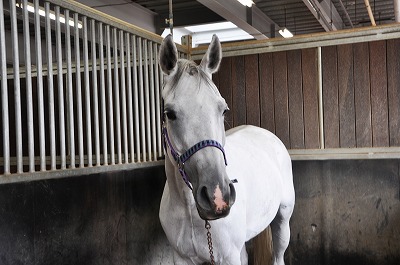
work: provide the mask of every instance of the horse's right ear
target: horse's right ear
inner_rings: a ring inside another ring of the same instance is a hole
[[[159,63],[162,70],[165,74],[170,75],[175,69],[177,64],[178,58],[178,54],[176,46],[173,40],[173,38],[171,34],[169,34],[162,42],[159,54]]]

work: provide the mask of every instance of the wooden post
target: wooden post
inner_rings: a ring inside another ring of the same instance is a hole
[[[186,59],[192,59],[190,58],[192,46],[192,36],[190,35],[185,35],[181,37],[181,40],[182,46],[185,46],[187,50],[188,54],[188,58]]]

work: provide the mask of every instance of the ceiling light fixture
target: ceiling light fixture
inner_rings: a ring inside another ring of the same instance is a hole
[[[293,37],[293,34],[286,28],[282,29],[280,29],[279,32],[281,36],[285,38],[289,38]]]
[[[243,5],[249,7],[253,7],[251,6],[255,3],[251,0],[236,0],[239,2]]]
[[[279,30],[280,35],[285,38],[289,38],[293,37],[293,35],[286,27],[286,5],[284,8],[284,20],[285,26],[284,28]]]
[[[241,29],[231,22],[219,22],[215,23],[211,23],[202,25],[189,26],[183,27],[174,27],[174,41],[177,43],[181,43],[181,37],[185,35],[192,35],[192,47],[196,47],[203,44],[208,44],[211,39],[213,34],[217,34],[221,42],[238,41],[254,39],[254,37],[249,34]],[[169,34],[169,30],[167,27],[162,34],[162,38]]]

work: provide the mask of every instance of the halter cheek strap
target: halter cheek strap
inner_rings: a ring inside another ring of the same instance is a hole
[[[167,144],[173,157],[178,166],[179,171],[184,181],[189,188],[192,189],[192,186],[188,178],[184,169],[184,165],[187,160],[193,155],[200,150],[207,147],[213,147],[217,148],[222,152],[226,166],[227,162],[225,152],[223,146],[218,142],[214,140],[203,140],[194,145],[182,154],[181,155],[174,149],[170,140],[168,134],[167,130],[165,126],[163,126],[164,146],[165,151],[167,151]]]

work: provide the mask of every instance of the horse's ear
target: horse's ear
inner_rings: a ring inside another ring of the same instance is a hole
[[[200,64],[201,67],[207,72],[211,74],[215,73],[218,69],[222,58],[222,50],[220,42],[217,36],[214,34],[211,42],[206,53],[203,58]]]
[[[172,73],[176,67],[178,58],[178,54],[176,46],[173,40],[173,38],[171,34],[169,34],[163,41],[160,48],[159,57],[159,63],[161,68],[164,73],[168,75]]]

